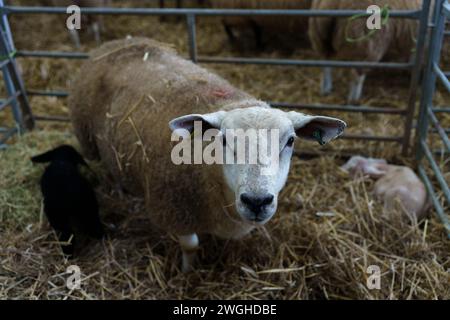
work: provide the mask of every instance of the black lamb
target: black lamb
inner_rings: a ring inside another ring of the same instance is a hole
[[[62,248],[64,254],[73,258],[74,246],[77,234],[83,234],[100,240],[104,235],[104,231],[103,226],[100,220],[98,204],[94,190],[86,178],[83,177],[78,168],[78,165],[82,165],[87,166],[87,164],[79,153],[72,147],[68,145],[63,145],[37,156],[31,158],[32,162],[37,163],[43,163],[50,162],[45,171],[41,179],[40,184],[44,200],[44,211],[50,224],[57,232]]]

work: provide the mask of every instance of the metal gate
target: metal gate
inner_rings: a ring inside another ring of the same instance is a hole
[[[0,70],[1,68],[6,94],[6,98],[0,100],[0,112],[9,107],[15,122],[8,127],[0,126],[0,149],[4,148],[7,140],[15,134],[20,133],[25,129],[30,130],[34,128],[34,121],[30,106],[28,102],[26,91],[19,73],[15,59],[16,51],[13,43],[8,21],[6,16],[2,14],[0,21]],[[0,6],[3,6],[3,0],[0,0]]]
[[[426,186],[428,193],[435,208],[445,227],[450,238],[450,223],[449,219],[450,207],[450,191],[449,187],[450,175],[450,141],[447,130],[440,124],[444,114],[450,114],[450,107],[441,107],[433,105],[433,97],[437,89],[437,82],[450,94],[450,84],[449,77],[450,73],[442,70],[440,66],[440,60],[442,49],[446,37],[450,36],[450,31],[446,30],[447,18],[450,22],[450,3],[446,0],[437,0],[435,10],[431,24],[432,34],[430,42],[429,59],[424,78],[422,89],[423,93],[420,106],[417,135],[417,150],[416,155],[418,163],[418,171]]]
[[[171,9],[149,8],[81,8],[81,14],[130,15],[144,16],[148,15],[165,16],[169,15],[184,16],[187,20],[189,43],[189,55],[191,60],[200,63],[220,63],[243,64],[272,65],[291,67],[317,67],[401,70],[409,70],[411,77],[406,105],[402,108],[385,108],[365,106],[343,105],[309,104],[302,103],[294,104],[282,102],[271,102],[272,106],[277,107],[321,111],[336,111],[350,113],[374,113],[403,117],[403,131],[401,135],[395,136],[385,136],[361,134],[346,134],[341,137],[344,139],[382,141],[396,143],[402,146],[402,151],[405,155],[409,150],[418,90],[422,62],[425,53],[427,33],[427,26],[431,0],[424,0],[422,9],[416,10],[390,11],[389,16],[395,19],[413,19],[419,22],[417,37],[416,54],[414,60],[406,63],[391,62],[341,61],[319,60],[265,59],[260,58],[222,57],[207,57],[198,55],[196,40],[196,19],[200,16],[300,16],[304,17],[321,16],[347,17],[368,15],[366,11],[356,10],[283,10],[213,9]],[[66,8],[59,7],[39,7],[5,6],[0,0],[0,13],[5,20],[8,15],[21,14],[67,14]],[[77,59],[85,59],[89,56],[85,53],[71,52],[57,52],[17,50],[17,56],[22,58],[31,57]],[[63,97],[67,96],[66,92],[36,90],[36,88],[26,90],[28,95],[52,96]],[[54,117],[46,115],[35,116],[36,120],[63,120],[59,117]]]

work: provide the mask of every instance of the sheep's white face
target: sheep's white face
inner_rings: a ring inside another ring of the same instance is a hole
[[[292,121],[287,117],[286,113],[276,109],[255,107],[244,109],[238,109],[228,112],[221,123],[221,132],[225,134],[225,146],[226,152],[236,154],[236,162],[230,164],[226,162],[223,166],[224,177],[227,185],[234,195],[235,205],[236,210],[244,221],[257,224],[264,224],[273,216],[277,209],[278,195],[287,180],[293,149],[294,140],[296,136]],[[245,160],[243,164],[237,161],[239,155]]]
[[[323,144],[336,137],[342,133],[346,125],[343,121],[334,118],[309,116],[294,112],[286,112],[276,109],[272,109],[263,103],[263,107],[252,107],[232,110],[227,112],[221,111],[204,115],[189,115],[172,120],[170,124],[171,130],[184,129],[192,132],[193,127],[192,122],[201,120],[210,128],[216,128],[224,138],[222,143],[224,163],[222,167],[226,184],[234,196],[235,209],[245,223],[264,225],[276,212],[279,193],[284,186],[288,175],[295,137],[301,137],[306,139],[319,141]]]

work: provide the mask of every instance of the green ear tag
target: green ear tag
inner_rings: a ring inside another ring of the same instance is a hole
[[[326,143],[323,141],[322,132],[320,129],[318,129],[314,131],[312,135],[317,141],[320,145],[324,145]]]

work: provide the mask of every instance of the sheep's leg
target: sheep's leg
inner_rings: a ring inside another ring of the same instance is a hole
[[[323,68],[323,69],[321,81],[321,95],[327,95],[331,93],[333,89],[332,69],[333,68],[327,67]]]
[[[182,251],[182,272],[188,272],[193,270],[193,265],[195,261],[196,257],[196,252],[199,245],[199,241],[198,237],[196,233],[191,234],[178,237],[179,241]]]
[[[255,42],[257,49],[263,49],[262,36],[262,32],[261,28],[256,22],[252,20],[251,22],[251,26],[255,37]]]
[[[74,251],[75,239],[72,232],[70,231],[63,231],[58,234],[58,239],[60,243],[60,245],[65,256],[67,256],[69,259],[73,257]]]
[[[348,97],[348,103],[353,104],[358,104],[360,99],[361,99],[364,82],[366,78],[366,74],[365,73],[361,73],[355,72],[354,77],[351,83],[349,96]]]
[[[236,40],[236,38],[234,34],[233,30],[231,26],[224,22],[223,25],[229,41],[230,43],[234,43]]]
[[[165,7],[165,0],[159,0],[159,8],[164,9]],[[163,15],[159,17],[159,19],[162,23],[163,22],[167,20],[167,17]]]
[[[182,7],[182,0],[176,0],[176,7],[177,9],[181,9]],[[176,19],[176,21],[180,21],[182,20],[182,16],[177,16]]]
[[[77,49],[80,49],[80,40],[78,31],[75,29],[71,30],[69,30],[69,34],[74,44]]]
[[[93,22],[91,28],[92,26],[92,29],[97,46],[101,44],[100,27],[100,26],[98,22]]]

